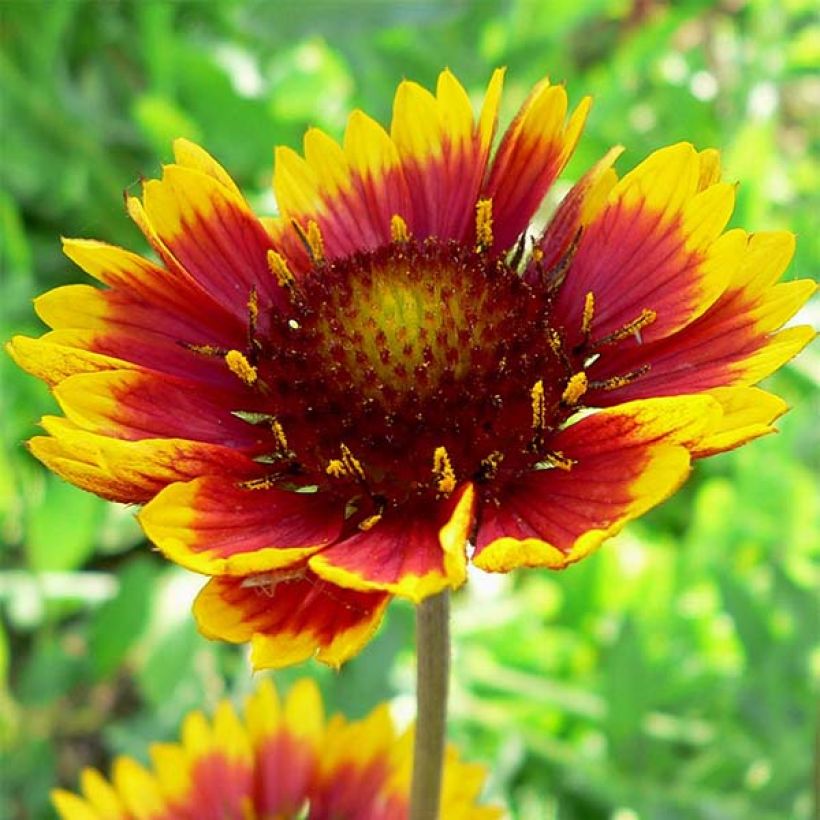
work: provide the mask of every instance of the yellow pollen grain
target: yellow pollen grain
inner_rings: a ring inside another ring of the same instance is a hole
[[[563,351],[563,345],[560,333],[554,329],[550,329],[548,336],[548,343],[555,354],[561,355]]]
[[[562,401],[566,404],[572,406],[576,404],[586,392],[588,387],[588,378],[583,370],[571,376],[562,395]]]
[[[295,282],[295,278],[284,257],[274,250],[268,250],[267,255],[267,263],[269,268],[276,278],[279,285],[284,288],[291,289]]]
[[[274,420],[271,426],[275,441],[278,449],[283,452],[288,452],[288,441],[281,424],[278,420]]]
[[[313,220],[309,220],[306,238],[312,256],[315,263],[321,263],[325,258],[324,244],[322,234],[318,224]]]
[[[543,431],[546,426],[546,409],[544,385],[542,380],[538,380],[533,386],[531,390],[532,408],[532,428],[537,433]]]
[[[341,478],[347,475],[347,471],[342,461],[338,459],[331,459],[326,468],[326,473],[333,478]]]
[[[356,478],[361,481],[365,480],[365,473],[360,461],[354,457],[351,451],[346,444],[342,443],[340,447],[343,465],[347,474]]]
[[[595,344],[600,345],[615,343],[634,335],[640,341],[640,332],[646,327],[651,324],[657,319],[657,315],[656,311],[645,308],[641,312],[637,317]]]
[[[531,257],[536,264],[541,263],[544,257],[544,253],[541,248],[536,247],[532,249]]]
[[[493,234],[492,230],[493,226],[492,201],[490,198],[481,198],[476,204],[476,212],[475,221],[477,249],[481,251],[485,250],[492,246],[493,240]]]
[[[243,489],[254,490],[261,490],[273,488],[276,483],[274,478],[270,476],[266,476],[241,482],[238,486]]]
[[[398,214],[394,214],[391,218],[390,227],[392,241],[396,243],[404,243],[408,241],[410,236],[405,220]]]
[[[595,302],[594,294],[591,291],[586,293],[582,319],[582,333],[584,337],[588,337],[591,331],[592,322],[594,314]]]
[[[481,461],[481,473],[484,479],[491,479],[495,477],[504,458],[504,454],[499,451],[494,451]]]
[[[382,513],[377,513],[367,517],[358,524],[358,528],[362,531],[368,531],[374,527],[382,518]]]
[[[229,351],[224,357],[225,361],[232,373],[248,386],[252,386],[256,383],[258,376],[257,370],[240,351],[234,349]]]
[[[445,496],[449,496],[456,487],[457,483],[456,479],[456,475],[449,456],[445,447],[439,445],[434,452],[434,464],[432,472],[436,477],[436,485],[438,492]]]
[[[575,461],[559,451],[553,451],[548,454],[547,461],[551,466],[566,472],[570,471]]]
[[[185,344],[184,346],[189,350],[198,354],[210,357],[223,356],[225,355],[225,350],[216,346],[204,344]]]

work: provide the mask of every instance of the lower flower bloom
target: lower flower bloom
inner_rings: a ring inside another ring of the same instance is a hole
[[[389,133],[360,111],[351,114],[342,146],[314,128],[305,135],[304,157],[289,149],[277,150],[274,185],[280,216],[257,219],[227,173],[202,149],[179,139],[174,162],[128,201],[128,211],[145,234],[159,262],[92,240],[65,240],[65,253],[107,289],[74,284],[42,295],[35,308],[52,330],[40,339],[16,337],[9,347],[18,364],[49,383],[65,416],[43,418],[46,434],[29,442],[34,455],[67,480],[110,499],[145,505],[139,517],[146,534],[167,558],[211,578],[194,607],[199,626],[209,637],[251,643],[256,667],[279,666],[314,657],[336,666],[357,652],[375,630],[392,595],[415,601],[465,582],[468,558],[487,571],[569,566],[680,487],[696,458],[723,452],[770,431],[786,404],[753,386],[797,353],[814,335],[805,327],[782,328],[816,288],[808,281],[777,282],[794,252],[791,234],[724,230],[734,206],[734,185],[721,181],[718,154],[683,143],[658,150],[619,180],[612,166],[621,149],[610,152],[573,187],[543,230],[530,227],[539,204],[575,148],[590,101],[568,113],[566,90],[543,81],[534,88],[491,156],[503,71],[494,73],[477,119],[462,86],[445,70],[434,94],[409,81],[398,86]]]
[[[412,728],[398,734],[385,704],[362,720],[350,722],[338,715],[325,721],[318,687],[308,678],[296,683],[282,703],[270,681],[265,680],[247,700],[243,721],[227,701],[220,704],[211,722],[200,712],[189,713],[183,724],[180,743],[156,743],[150,748],[151,768],[147,769],[129,757],[115,760],[110,782],[94,769],[83,770],[80,795],[56,789],[51,796],[60,817],[69,820],[288,820],[400,820],[407,817],[412,764]],[[481,805],[478,799],[484,783],[484,769],[461,761],[455,747],[449,746],[446,754],[441,807],[442,817],[455,820],[491,820],[503,814],[499,808]]]

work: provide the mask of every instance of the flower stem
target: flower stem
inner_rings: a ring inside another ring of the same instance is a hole
[[[445,743],[450,651],[449,622],[449,591],[445,590],[437,595],[426,598],[417,608],[417,717],[414,748],[413,773],[410,800],[410,820],[437,820],[439,812]]]

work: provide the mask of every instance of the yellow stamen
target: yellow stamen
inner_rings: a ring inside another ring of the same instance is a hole
[[[309,220],[306,237],[314,262],[319,263],[323,262],[325,258],[324,244],[321,231],[318,225],[314,220]]]
[[[476,204],[476,215],[475,222],[477,250],[482,252],[492,246],[493,240],[493,228],[492,201],[489,197],[478,200]]]
[[[226,354],[226,349],[215,346],[206,344],[183,343],[183,346],[187,349],[198,354],[210,357],[224,357]]]
[[[281,424],[279,421],[274,419],[271,425],[272,430],[277,447],[282,452],[288,452],[288,441]]]
[[[267,263],[269,268],[276,278],[279,285],[284,288],[289,290],[293,288],[295,282],[295,278],[287,263],[286,259],[280,254],[273,250],[268,250],[267,255]]]
[[[348,446],[342,443],[340,449],[342,456],[342,461],[347,473],[363,482],[365,479],[365,473],[360,461],[354,457]]]
[[[406,222],[400,215],[394,214],[391,218],[390,228],[391,230],[391,237],[394,243],[404,243],[408,241],[410,237]]]
[[[544,386],[542,380],[538,380],[533,386],[531,390],[532,408],[532,427],[534,432],[538,435],[543,432],[546,426],[546,407]]]
[[[641,342],[640,334],[641,330],[654,322],[657,317],[656,311],[644,308],[641,312],[635,319],[629,322],[614,332],[594,343],[594,347],[598,347],[618,342],[633,335]]]
[[[342,461],[338,459],[331,459],[326,468],[326,473],[333,478],[341,478],[347,475],[346,469]]]
[[[547,456],[547,463],[551,466],[566,472],[570,471],[575,461],[559,451],[552,451]]]
[[[541,262],[544,257],[544,253],[542,249],[538,247],[533,247],[531,254],[532,261],[537,264]]]
[[[434,464],[432,472],[436,477],[436,485],[438,492],[446,497],[450,495],[456,487],[457,483],[456,479],[456,475],[449,456],[445,447],[439,445],[434,452]]]
[[[574,406],[586,392],[588,387],[588,378],[583,370],[571,376],[562,395],[562,400],[566,405]]]
[[[358,524],[358,528],[362,531],[368,531],[374,527],[382,518],[382,513],[377,513],[368,517],[363,520]]]
[[[650,365],[643,365],[641,367],[622,375],[615,376],[605,380],[592,382],[589,386],[594,389],[600,389],[606,391],[617,389],[628,385],[649,371]]]
[[[255,287],[253,287],[249,294],[247,305],[248,309],[249,321],[252,326],[256,325],[258,318],[259,310],[258,293]]]
[[[495,477],[504,458],[504,454],[498,451],[494,451],[480,461],[480,477],[485,480],[490,480]]]
[[[582,333],[585,339],[589,336],[591,329],[594,312],[595,302],[594,295],[591,291],[586,294],[582,320]]]
[[[238,377],[246,385],[251,386],[256,383],[258,376],[257,370],[240,351],[234,349],[229,351],[224,357],[225,361],[232,373]]]
[[[275,478],[271,476],[266,476],[259,478],[253,479],[241,482],[238,486],[243,489],[256,490],[261,490],[273,488],[276,485]]]

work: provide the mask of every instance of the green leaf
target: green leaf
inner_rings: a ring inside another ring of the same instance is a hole
[[[138,556],[130,562],[120,574],[120,590],[115,597],[101,606],[95,614],[90,628],[89,643],[93,668],[96,679],[102,679],[110,675],[116,670],[127,654],[141,636],[148,622],[158,569],[156,563],[147,556]]]

